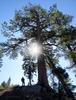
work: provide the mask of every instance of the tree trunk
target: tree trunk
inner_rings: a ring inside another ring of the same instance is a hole
[[[71,90],[66,83],[63,78],[61,74],[56,72],[56,68],[54,64],[48,56],[49,63],[50,61],[49,65],[53,67],[50,68],[54,71],[52,71],[55,76],[57,77],[62,84],[64,89],[65,90],[68,97],[72,98],[72,100],[75,100],[75,98]]]
[[[47,76],[45,63],[44,56],[42,53],[38,59],[38,84],[45,86],[48,86],[48,81]]]
[[[74,96],[71,90],[66,83],[61,75],[57,74],[55,75],[58,77],[59,81],[61,81],[62,84],[64,89],[66,92],[68,97],[72,98],[72,100],[75,100]]]

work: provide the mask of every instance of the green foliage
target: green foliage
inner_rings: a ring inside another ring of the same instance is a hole
[[[9,87],[11,83],[11,79],[10,76],[7,82],[7,86]]]
[[[11,79],[10,77],[7,81],[8,82],[3,81],[1,84],[1,88],[2,87],[5,89],[9,87],[10,87]]]
[[[51,68],[49,69],[54,71],[53,75],[54,74],[55,74],[59,80],[60,81],[61,81],[64,86],[64,88],[68,91],[66,87],[67,87],[65,79],[66,80],[68,77],[68,75],[64,69],[60,68],[61,67],[59,64],[59,57],[64,56],[68,58],[71,58],[74,63],[76,64],[76,59],[75,61],[76,55],[76,28],[70,25],[70,23],[72,20],[72,16],[66,15],[61,12],[58,10],[56,5],[53,5],[48,11],[44,9],[39,5],[34,6],[32,5],[28,5],[30,6],[25,6],[22,10],[16,11],[15,14],[14,18],[9,21],[9,23],[5,22],[1,25],[3,26],[2,33],[7,39],[4,43],[0,43],[0,50],[2,50],[0,56],[5,55],[10,56],[10,58],[14,58],[13,59],[17,57],[19,52],[23,57],[24,61],[23,66],[24,73],[31,79],[32,77],[32,73],[34,73],[36,71],[37,67],[37,62],[33,61],[32,62],[30,67],[30,58],[29,56],[25,54],[30,38],[33,42],[35,40],[39,42],[42,46],[43,52],[43,54],[45,58],[46,64],[48,60],[48,66]],[[16,35],[16,33],[18,34],[20,35]],[[49,60],[50,59],[52,60]]]
[[[6,82],[4,80],[1,84],[2,87],[6,88],[7,86]]]

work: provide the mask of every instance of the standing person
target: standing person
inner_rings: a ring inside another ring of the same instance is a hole
[[[21,78],[22,86],[25,86],[25,81],[24,77]]]

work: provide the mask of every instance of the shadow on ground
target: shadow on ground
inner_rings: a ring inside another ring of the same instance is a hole
[[[60,95],[58,94],[52,89],[48,87],[47,88],[39,85],[34,85],[32,86],[15,86],[6,90],[5,90],[1,92],[0,93],[0,100],[67,100],[69,99],[65,98],[66,97],[61,94]]]

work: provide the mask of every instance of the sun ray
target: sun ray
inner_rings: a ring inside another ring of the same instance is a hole
[[[39,43],[35,42],[31,43],[30,42],[28,49],[29,54],[32,58],[36,58],[37,59],[42,52],[42,47]]]

